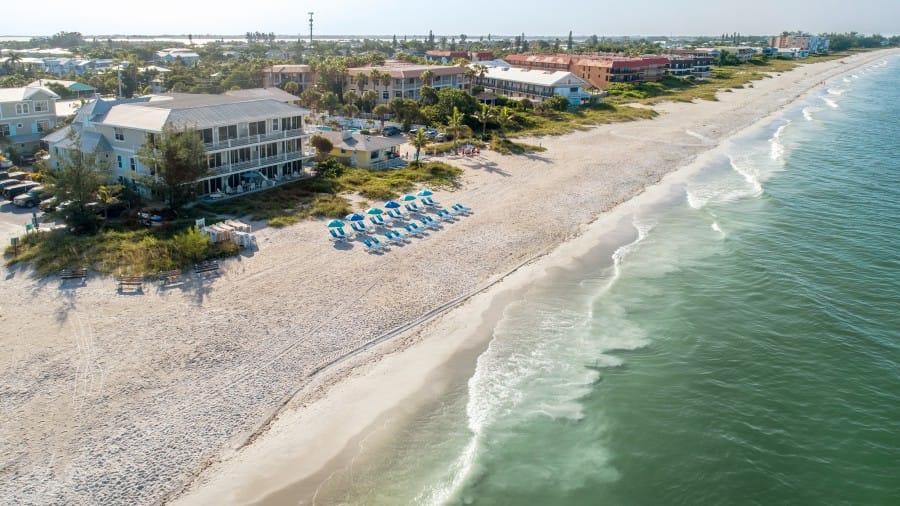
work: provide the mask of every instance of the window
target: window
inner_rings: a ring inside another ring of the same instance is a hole
[[[266,134],[266,121],[259,121],[257,122],[253,122],[249,123],[249,133],[251,136],[262,135]]]
[[[16,114],[21,115],[25,114],[29,114],[30,110],[30,104],[26,102],[16,104]]]
[[[222,153],[216,153],[214,154],[208,155],[208,168],[213,169],[219,167],[223,165]]]
[[[117,163],[117,167],[121,169],[122,168],[124,168],[122,155],[117,155],[116,157]]]
[[[382,95],[384,100],[388,100],[390,97],[389,92],[385,90],[385,91],[382,92]]]
[[[237,139],[237,125],[229,125],[231,126],[219,127],[219,141],[222,142],[231,139]]]
[[[271,129],[273,131],[277,131],[279,128],[279,123],[278,119],[274,119],[272,120]]]
[[[203,140],[204,143],[211,144],[213,141],[213,132],[211,128],[209,128],[201,130],[201,136]]]
[[[10,136],[10,125],[8,124],[0,124],[0,136]]]
[[[122,129],[117,127],[114,127],[114,137],[116,141],[124,141],[124,133]]]
[[[576,93],[578,92],[578,88],[577,87],[573,87],[571,88],[570,89],[570,93]]]
[[[49,131],[50,127],[50,123],[49,120],[40,120],[36,122],[38,132],[41,133]]]
[[[300,116],[295,116],[291,117],[282,118],[281,127],[282,130],[293,130],[300,129],[302,125]]]
[[[46,112],[49,110],[48,103],[47,101],[38,101],[34,102],[34,112],[39,113]]]
[[[265,146],[265,157],[272,157],[277,156],[278,152],[278,143],[270,143]]]
[[[137,167],[136,159],[133,157],[131,157],[130,160],[130,170],[132,171],[136,171]]]

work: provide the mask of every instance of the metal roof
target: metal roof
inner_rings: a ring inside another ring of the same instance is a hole
[[[344,132],[329,132],[319,132],[316,134],[328,139],[332,143],[335,148],[351,151],[357,151],[372,152],[377,150],[390,148],[407,142],[402,136],[387,137],[372,135],[354,134],[350,134],[349,138],[344,139]]]
[[[58,95],[50,90],[38,87],[22,87],[18,88],[0,88],[0,103],[13,102],[20,102],[24,100],[29,100],[34,98],[34,95],[41,93],[48,97],[46,98],[59,99]]]
[[[533,70],[518,68],[488,67],[484,77],[486,79],[493,79],[518,83],[552,87],[557,86],[578,86],[583,87],[588,85],[585,81],[570,72],[564,71],[553,71]]]

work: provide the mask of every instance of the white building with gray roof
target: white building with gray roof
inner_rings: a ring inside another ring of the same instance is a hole
[[[536,70],[513,67],[493,66],[486,66],[484,72],[476,77],[476,83],[484,87],[486,91],[517,99],[527,99],[537,102],[542,102],[556,95],[562,96],[568,100],[571,105],[578,105],[587,101],[591,95],[584,91],[588,83],[571,72],[565,71],[558,71]]]
[[[80,144],[82,151],[99,153],[110,162],[116,180],[142,188],[142,181],[155,176],[154,168],[144,166],[137,157],[141,147],[168,129],[197,131],[205,143],[210,174],[197,181],[199,195],[220,192],[230,194],[265,188],[303,174],[303,162],[312,156],[305,153],[309,136],[303,133],[303,117],[308,111],[265,94],[243,93],[238,96],[189,94],[178,93],[127,99],[111,100],[95,99],[81,108],[71,126],[45,137],[56,167],[56,157]]]

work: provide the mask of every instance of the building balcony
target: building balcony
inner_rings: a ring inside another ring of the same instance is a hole
[[[296,129],[292,130],[282,130],[262,135],[248,136],[212,143],[205,143],[207,151],[214,151],[274,141],[298,138],[305,135],[302,129]]]
[[[303,161],[311,159],[316,155],[312,154],[306,154],[302,152],[293,152],[291,153],[285,153],[270,157],[266,157],[242,162],[224,164],[222,166],[210,169],[210,176],[218,176],[241,172],[260,168],[276,164],[295,161],[299,160]]]

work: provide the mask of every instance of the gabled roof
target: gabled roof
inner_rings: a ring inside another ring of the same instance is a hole
[[[74,92],[93,91],[97,89],[81,82],[55,79],[39,79],[29,84],[28,87],[47,87],[49,84],[54,83],[61,85]]]
[[[59,99],[60,97],[56,93],[44,88],[27,86],[29,87],[13,88],[0,88],[0,103],[19,102],[26,100],[33,100],[36,96],[41,99],[40,95],[52,99]]]

